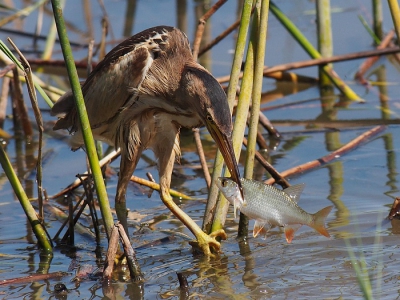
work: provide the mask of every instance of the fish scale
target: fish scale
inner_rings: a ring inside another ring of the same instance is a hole
[[[302,223],[307,224],[312,222],[312,216],[299,207],[295,201],[295,199],[292,199],[289,194],[270,185],[267,185],[254,180],[248,180],[243,178],[241,179],[244,190],[245,200],[248,205],[243,205],[240,209],[241,212],[253,219],[268,219],[271,225],[279,226]],[[303,189],[304,185],[302,183],[299,188]],[[299,197],[294,197],[298,200]]]
[[[254,237],[261,233],[266,234],[272,226],[279,226],[284,228],[286,239],[289,244],[292,240],[295,233],[303,224],[311,227],[326,237],[330,237],[325,227],[325,219],[333,207],[331,206],[326,207],[314,214],[310,214],[297,205],[297,203],[304,188],[304,184],[294,185],[282,190],[276,188],[258,181],[241,178],[241,182],[243,187],[244,199],[242,198],[240,190],[237,183],[230,178],[220,177],[217,181],[217,185],[227,199],[234,207],[235,218],[237,208],[249,218],[256,220],[253,230]]]

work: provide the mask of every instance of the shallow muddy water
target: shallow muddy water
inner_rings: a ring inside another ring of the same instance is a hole
[[[352,80],[362,60],[335,63],[334,70],[367,102],[363,104],[340,102],[337,89],[332,96],[322,98],[318,86],[277,82],[265,78],[262,109],[283,135],[279,142],[267,139],[270,148],[263,152],[277,170],[282,171],[326,155],[379,124],[387,124],[386,128],[355,149],[314,170],[289,178],[291,184],[306,183],[299,205],[305,210],[312,213],[329,205],[335,206],[327,219],[329,240],[304,225],[296,234],[291,244],[287,244],[282,230],[274,229],[265,238],[253,238],[250,231],[247,242],[236,241],[238,223],[230,209],[225,229],[229,238],[222,243],[222,251],[219,257],[209,260],[193,254],[187,241],[191,234],[162,204],[156,191],[148,197],[149,189],[132,183],[128,189],[130,237],[145,279],[141,284],[132,283],[126,276],[127,270],[119,269],[111,286],[103,287],[95,274],[101,269],[107,246],[104,233],[101,245],[97,249],[88,213],[80,221],[84,228],[75,235],[76,251],[57,247],[52,258],[41,255],[34,235],[4,173],[0,171],[0,280],[45,273],[64,272],[63,276],[46,280],[0,285],[0,299],[42,299],[53,298],[88,299],[169,299],[186,298],[181,294],[176,272],[187,275],[190,299],[356,299],[363,298],[353,265],[366,266],[375,299],[400,299],[398,265],[400,221],[386,219],[394,198],[399,196],[400,112],[399,64],[389,56],[376,62],[367,77],[373,85],[367,88]],[[373,49],[371,38],[359,21],[358,14],[371,21],[370,2],[361,1],[332,1],[334,55]],[[85,172],[84,151],[70,152],[65,136],[46,130],[43,152],[45,156],[43,185],[49,195],[55,194],[75,180],[75,174]],[[207,192],[191,132],[184,132],[181,137],[182,159],[176,166],[171,187],[198,200],[175,200],[201,226]],[[267,66],[308,59],[307,55],[285,31],[274,17],[270,15],[266,61]],[[35,179],[33,172],[37,148],[36,137],[31,144],[13,137],[7,142],[6,150],[29,196],[36,197]],[[177,24],[176,1],[138,1],[132,30],[132,34],[151,26]],[[280,1],[276,3],[296,24],[315,45],[315,3],[308,1]],[[216,77],[229,74],[234,44],[231,36],[216,46],[203,62]],[[79,1],[67,1],[65,16],[70,25],[70,40],[85,43],[81,33],[88,31]],[[236,20],[237,1],[228,1],[210,21],[210,35],[214,37]],[[125,20],[126,1],[104,1],[115,39],[121,39]],[[67,203],[61,199],[49,201],[45,208],[46,223],[50,236],[54,236],[63,221],[55,212],[55,208],[68,212]],[[148,171],[157,179],[157,172],[152,152],[146,151],[134,175],[145,178]],[[192,41],[195,25],[195,3],[187,1],[185,26],[188,36]],[[111,163],[112,172],[107,179],[107,188],[113,208],[119,161]],[[201,131],[210,169],[214,162],[215,145],[204,127]],[[6,27],[32,32],[37,18],[35,14]],[[101,10],[92,2],[93,31],[96,39],[100,39]],[[43,79],[62,88],[67,88],[67,79],[58,75],[42,74]],[[32,50],[31,40],[13,34],[13,38],[24,51]],[[390,14],[384,3],[384,30],[392,28]],[[64,283],[68,290],[65,296],[54,293],[56,283]],[[318,72],[315,67],[295,71],[300,74],[316,77]],[[267,173],[258,165],[254,176],[259,180],[267,180]],[[13,122],[8,118],[3,127],[9,134],[14,135]],[[46,113],[46,105],[41,103],[46,124],[55,120]],[[85,49],[76,51],[76,58],[81,59],[87,54]],[[2,41],[11,34],[0,32]],[[50,16],[46,16],[44,27],[49,25]],[[163,241],[151,247],[148,242]],[[39,41],[38,48],[43,50],[43,43]],[[19,1],[14,1],[17,8],[21,8]],[[356,256],[352,261],[350,251]],[[53,58],[61,58],[57,52]]]

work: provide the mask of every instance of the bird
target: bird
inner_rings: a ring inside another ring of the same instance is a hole
[[[120,220],[126,208],[126,194],[127,186],[143,151],[150,148],[157,157],[160,186],[160,198],[171,212],[193,233],[196,239],[194,243],[206,255],[212,255],[220,250],[220,244],[216,238],[226,239],[226,234],[222,229],[208,235],[184,212],[174,202],[169,192],[174,162],[180,155],[179,136],[181,128],[196,128],[205,125],[221,152],[232,179],[241,186],[239,170],[232,144],[232,118],[225,93],[220,85],[210,72],[194,60],[188,38],[181,30],[170,26],[156,26],[145,30],[126,39],[112,49],[93,69],[81,86],[88,116],[94,138],[121,149],[121,155],[115,203],[124,209],[117,215]],[[50,114],[58,117],[53,130],[68,129],[72,136],[70,142],[73,150],[83,147],[83,140],[72,91],[68,91],[55,102]]]

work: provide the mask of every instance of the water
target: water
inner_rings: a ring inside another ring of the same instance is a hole
[[[398,76],[398,64],[393,59],[381,58],[367,76],[377,83],[369,88],[354,83],[353,76],[362,60],[357,60],[335,64],[335,70],[365,100],[365,104],[352,103],[345,106],[333,106],[339,99],[335,94],[321,105],[319,87],[275,82],[265,79],[262,109],[284,136],[279,143],[267,139],[269,159],[279,171],[322,157],[360,135],[384,119],[391,124],[385,130],[350,152],[319,168],[290,178],[290,184],[306,183],[299,205],[309,213],[330,205],[335,205],[327,220],[327,227],[332,237],[328,239],[305,226],[297,232],[291,245],[286,243],[283,232],[277,229],[271,230],[266,239],[250,237],[246,244],[236,241],[237,222],[231,208],[226,225],[228,240],[223,242],[220,257],[211,260],[193,255],[185,237],[174,233],[191,234],[162,204],[156,191],[148,198],[148,189],[131,183],[128,189],[128,205],[132,213],[129,220],[131,243],[136,247],[170,236],[172,241],[149,247],[138,248],[136,253],[146,280],[140,286],[126,279],[127,270],[119,269],[110,287],[103,287],[96,276],[98,268],[102,269],[101,259],[96,259],[96,252],[104,259],[107,244],[103,240],[98,250],[93,237],[86,232],[92,230],[88,216],[79,220],[87,230],[76,235],[76,252],[61,248],[55,248],[53,259],[42,255],[35,245],[36,240],[4,174],[0,173],[0,233],[0,280],[42,273],[65,272],[63,277],[0,286],[0,296],[5,299],[34,298],[61,298],[53,292],[57,283],[65,283],[70,299],[108,298],[123,299],[178,299],[181,295],[176,272],[183,272],[188,278],[190,298],[227,299],[357,299],[362,297],[353,266],[365,263],[372,285],[374,297],[382,299],[399,299],[397,260],[400,222],[385,220],[393,200],[399,193],[398,183],[400,128],[397,124],[400,106]],[[364,1],[334,1],[333,5],[334,53],[340,54],[371,49],[371,39],[358,20],[358,13],[371,20],[370,9]],[[85,160],[83,151],[69,152],[65,139],[46,129],[44,151],[50,154],[45,164],[43,184],[49,195],[55,194],[74,180],[77,173],[85,171]],[[207,192],[191,134],[184,133],[181,138],[183,156],[176,170],[179,176],[173,176],[172,187],[201,200],[180,201],[182,208],[200,225],[202,220]],[[309,58],[271,15],[269,26],[266,62],[270,66]],[[139,1],[132,33],[159,24],[177,24],[175,1]],[[12,138],[5,149],[18,171],[28,195],[36,197],[35,177],[27,175],[34,167],[36,139],[30,145]],[[314,4],[307,1],[277,3],[315,44],[315,25]],[[216,76],[228,75],[234,46],[232,37],[228,37],[203,61]],[[65,10],[66,18],[76,29],[70,36],[73,41],[86,42],[79,33],[88,31],[80,4],[68,2]],[[104,1],[114,36],[120,38],[123,31],[126,1]],[[229,1],[211,20],[211,33],[213,37],[236,20],[236,1]],[[55,207],[68,211],[64,200],[52,201],[45,207],[46,223],[50,236],[54,236],[63,221],[50,208]],[[134,175],[142,177],[149,171],[157,178],[153,153],[146,151]],[[113,206],[119,161],[110,165],[113,172],[107,179],[107,189]],[[193,3],[187,2],[187,31],[190,40],[196,24]],[[93,31],[96,39],[100,37],[101,10],[92,2]],[[215,147],[206,131],[202,129],[202,136],[205,143],[208,163],[212,166]],[[21,29],[29,32],[37,20],[34,14],[24,19]],[[12,36],[24,50],[32,48],[31,39]],[[392,28],[389,10],[384,4],[385,29]],[[316,77],[316,68],[299,69],[300,74]],[[259,180],[267,178],[264,170],[258,165],[254,174]],[[14,135],[12,121],[7,119],[3,128]],[[389,99],[384,110],[380,98],[384,91]],[[45,75],[44,79],[54,84],[59,76]],[[356,262],[350,259],[349,249],[355,252]],[[78,50],[77,57],[82,58],[87,50]],[[46,123],[54,119],[44,113]],[[46,16],[44,26],[48,26],[50,18]],[[85,275],[84,270],[89,270],[93,275]],[[2,40],[7,35],[0,32]]]

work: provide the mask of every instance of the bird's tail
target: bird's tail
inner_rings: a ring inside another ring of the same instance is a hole
[[[321,234],[327,237],[330,237],[330,235],[325,227],[325,220],[328,215],[332,209],[333,207],[334,206],[329,206],[322,209],[313,215],[313,222],[310,226],[320,233]]]

